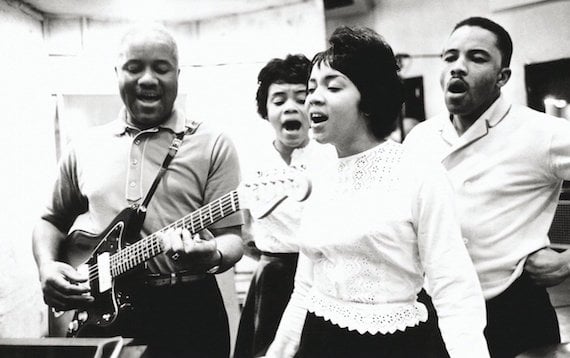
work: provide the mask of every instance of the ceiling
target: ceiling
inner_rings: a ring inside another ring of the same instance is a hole
[[[46,17],[64,18],[68,17],[72,18],[83,17],[104,20],[150,20],[176,22],[190,21],[256,11],[274,7],[280,7],[284,5],[303,2],[308,0],[20,0],[20,2],[29,5]]]

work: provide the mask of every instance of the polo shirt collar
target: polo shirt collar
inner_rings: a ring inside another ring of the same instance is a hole
[[[146,131],[157,131],[161,129],[169,130],[175,133],[179,133],[184,131],[186,126],[186,119],[184,113],[179,108],[174,108],[172,113],[166,122],[165,122],[155,127],[150,128]],[[127,123],[127,111],[125,107],[122,107],[119,113],[118,117],[112,124],[112,132],[117,135],[122,135],[131,130],[139,131],[139,129]]]

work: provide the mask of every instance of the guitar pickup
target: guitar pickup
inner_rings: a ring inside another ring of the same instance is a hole
[[[110,266],[110,257],[109,252],[104,252],[97,256],[97,264],[99,289],[99,293],[102,293],[112,288],[112,280]]]

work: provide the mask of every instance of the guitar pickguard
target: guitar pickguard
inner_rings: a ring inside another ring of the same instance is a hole
[[[137,215],[134,209],[128,208],[122,211],[101,235],[93,235],[84,231],[74,231],[67,237],[64,250],[68,255],[62,259],[76,268],[82,264],[87,265],[89,272],[89,283],[94,302],[84,309],[78,310],[69,326],[68,337],[82,336],[81,330],[85,326],[107,327],[114,323],[121,307],[129,306],[127,293],[122,292],[122,285],[113,279],[109,260],[102,260],[103,257],[109,257],[129,245],[128,234],[135,232],[137,236],[140,228],[133,228],[133,215]],[[143,222],[138,217],[136,221]]]

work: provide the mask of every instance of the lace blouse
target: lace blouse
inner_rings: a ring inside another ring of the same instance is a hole
[[[305,209],[300,232],[302,243],[295,289],[268,357],[288,357],[296,351],[305,315],[307,310],[341,327],[361,333],[386,334],[405,329],[427,320],[427,309],[415,299],[426,278],[438,313],[440,327],[451,357],[487,357],[488,353],[482,331],[485,324],[484,302],[475,271],[462,241],[454,210],[451,187],[440,165],[433,163],[420,163],[413,160],[398,143],[387,141],[355,156],[338,159],[338,171],[314,180],[313,193]]]

